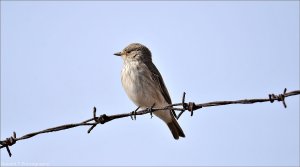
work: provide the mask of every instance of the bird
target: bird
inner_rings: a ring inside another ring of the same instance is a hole
[[[122,85],[128,97],[138,106],[142,109],[148,109],[151,107],[164,107],[172,104],[171,98],[160,73],[156,66],[153,64],[151,51],[145,46],[139,43],[132,43],[127,46],[120,52],[114,53],[114,55],[122,57],[123,61],[123,67],[121,71],[121,79]],[[186,137],[182,129],[178,123],[175,117],[176,117],[174,110],[167,109],[153,112],[157,117],[164,121],[173,135],[174,139],[178,140],[180,136],[181,137]]]

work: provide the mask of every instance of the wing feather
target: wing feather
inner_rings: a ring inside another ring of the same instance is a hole
[[[172,104],[172,102],[168,91],[166,87],[162,77],[160,73],[156,67],[152,62],[145,64],[151,72],[152,74],[152,78],[155,82],[156,80],[157,85],[159,85],[160,91],[162,94],[162,95],[168,104]],[[177,118],[176,114],[174,110],[172,110],[173,115]]]

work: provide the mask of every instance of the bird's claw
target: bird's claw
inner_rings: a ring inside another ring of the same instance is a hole
[[[147,109],[150,114],[151,118],[153,117],[153,107],[155,106],[155,102],[151,107],[147,108]]]
[[[138,110],[140,107],[141,106],[137,107],[134,111],[132,111],[130,116],[132,120],[136,120],[136,114]]]

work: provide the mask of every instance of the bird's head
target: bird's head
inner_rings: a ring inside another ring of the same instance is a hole
[[[146,62],[144,61],[152,61],[151,54],[150,50],[145,46],[139,43],[133,43],[131,44],[130,44],[126,47],[120,52],[114,53],[114,55],[119,56],[121,56],[124,60],[125,61],[134,61],[134,60]]]

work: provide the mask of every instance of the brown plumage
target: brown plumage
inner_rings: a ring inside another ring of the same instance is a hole
[[[130,99],[138,106],[145,108],[150,107],[154,104],[156,105],[153,107],[163,107],[167,105],[172,104],[172,102],[167,89],[165,85],[162,77],[160,73],[152,61],[151,53],[149,49],[143,45],[138,43],[133,43],[124,48],[122,52],[115,53],[115,55],[123,57],[124,62],[121,79],[124,89]],[[175,112],[171,110],[163,110],[154,112],[154,114],[164,121],[167,125],[172,133],[172,134],[175,139],[179,139],[179,137],[185,137],[184,133],[174,116],[175,116]]]

